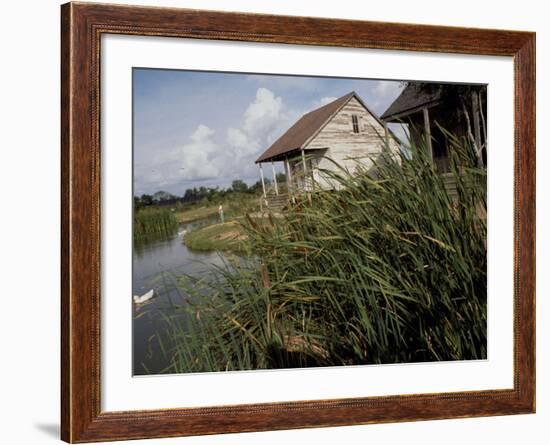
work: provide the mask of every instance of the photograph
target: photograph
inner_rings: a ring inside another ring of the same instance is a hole
[[[478,360],[487,360],[487,85],[401,80],[182,70],[136,67],[132,68],[133,181],[133,256],[131,305],[133,325],[133,372],[135,376],[189,373]]]

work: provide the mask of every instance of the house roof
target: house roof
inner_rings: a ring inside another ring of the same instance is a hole
[[[273,160],[285,154],[302,148],[325,124],[332,116],[336,113],[354,96],[362,103],[354,91],[323,106],[305,114],[267,149],[255,162],[258,163]]]
[[[415,83],[409,83],[400,94],[382,115],[380,119],[387,121],[392,121],[410,114],[427,105],[431,105],[437,103],[441,98],[441,88],[435,88],[430,91],[428,89],[419,87],[422,85]]]

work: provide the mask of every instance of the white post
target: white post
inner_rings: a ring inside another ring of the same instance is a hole
[[[302,148],[302,159],[304,175],[304,192],[306,192],[307,190],[306,183],[306,179],[307,171],[305,157],[305,152]],[[308,200],[311,204],[311,195],[308,191],[307,195]]]
[[[272,172],[273,180],[275,188],[276,195],[278,195],[279,194],[278,189],[278,185],[277,183],[275,170],[274,166],[274,162],[272,160],[271,164],[272,168]]]
[[[433,164],[433,152],[431,134],[431,130],[430,125],[428,108],[424,106],[423,110],[424,122],[425,132],[426,142],[430,159]]]
[[[301,153],[303,168],[303,174],[304,172],[303,182],[304,192],[306,189],[306,179],[307,171],[305,157],[305,152],[302,148]]]
[[[264,178],[262,164],[263,163],[259,163],[260,173],[261,180],[263,192],[264,199],[266,196],[266,191]]]
[[[287,175],[287,186],[288,192],[290,195],[291,189],[291,174],[290,165],[288,159],[288,157],[285,157],[285,168]]]

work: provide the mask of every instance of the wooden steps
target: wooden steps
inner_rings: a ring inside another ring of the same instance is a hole
[[[452,201],[456,201],[458,200],[458,196],[456,184],[456,180],[453,174],[445,173],[441,175],[441,179],[442,178],[448,195],[449,197]]]
[[[264,204],[269,210],[274,211],[281,211],[288,204],[289,200],[289,195],[287,194],[271,195],[271,194],[262,199]]]
[[[445,173],[440,175],[442,179],[448,195],[450,199],[454,202],[458,201],[458,193],[457,188],[456,179],[454,175],[450,173]],[[469,183],[465,183],[464,186],[467,188],[474,187],[478,186],[473,182]]]

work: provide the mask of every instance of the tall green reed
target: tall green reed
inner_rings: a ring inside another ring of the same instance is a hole
[[[134,220],[133,232],[134,242],[138,243],[161,238],[172,235],[176,230],[178,226],[177,221],[173,213],[168,208],[160,207],[148,207],[134,211]]]
[[[249,256],[227,262],[199,279],[190,276],[180,277],[179,285],[187,300],[179,308],[189,312],[189,322],[185,327],[176,322],[170,323],[167,333],[176,345],[170,352],[171,372],[221,371],[228,370],[481,359],[486,358],[487,295],[486,280],[486,221],[483,216],[486,205],[486,171],[478,167],[472,150],[449,135],[451,158],[450,175],[456,184],[456,193],[449,193],[441,176],[434,168],[423,146],[415,149],[411,160],[402,155],[380,154],[368,170],[361,166],[352,174],[342,169],[321,172],[338,184],[337,190],[316,192],[311,199],[300,200],[280,218],[271,218],[259,225],[252,217],[242,223],[249,240]]]

